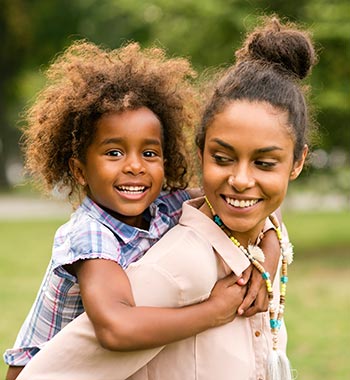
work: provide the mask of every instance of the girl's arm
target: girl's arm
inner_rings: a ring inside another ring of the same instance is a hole
[[[14,380],[18,377],[19,373],[23,370],[24,366],[9,366],[7,372],[6,376],[6,380]]]
[[[232,274],[216,284],[208,300],[198,304],[178,308],[136,307],[133,297],[129,280],[124,270],[115,262],[102,259],[93,259],[76,262],[73,267],[78,278],[82,297],[85,309],[94,327],[96,336],[101,346],[110,350],[125,351],[156,347],[186,338],[213,327],[219,326],[233,320],[236,314],[236,310],[242,301],[246,290],[243,281]],[[236,284],[237,280],[240,285]]]

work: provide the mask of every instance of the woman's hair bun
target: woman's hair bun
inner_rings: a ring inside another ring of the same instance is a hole
[[[312,67],[317,61],[316,53],[314,49],[311,37],[307,32],[297,28],[293,23],[282,24],[276,16],[264,18],[264,23],[252,31],[247,37],[241,49],[237,51],[236,55],[237,61],[256,60],[261,60],[267,63],[277,64],[285,70],[301,79],[305,78],[309,73]]]

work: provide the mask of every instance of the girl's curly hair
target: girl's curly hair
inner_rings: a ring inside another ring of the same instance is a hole
[[[69,158],[74,157],[84,161],[87,148],[93,139],[97,121],[104,114],[147,107],[157,115],[161,122],[164,138],[165,178],[164,189],[173,190],[186,187],[188,173],[187,148],[188,135],[192,134],[198,112],[198,100],[192,81],[196,75],[188,60],[181,58],[167,58],[163,49],[155,47],[142,50],[138,43],[130,43],[118,49],[108,50],[86,41],[77,41],[60,55],[56,59],[47,70],[47,84],[39,94],[33,106],[28,109],[25,116],[26,126],[23,132],[23,149],[25,156],[25,169],[33,178],[43,185],[44,190],[49,192],[55,189],[66,190],[71,198],[82,194],[69,169]]]

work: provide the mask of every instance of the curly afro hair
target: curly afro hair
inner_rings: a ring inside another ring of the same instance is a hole
[[[192,135],[198,112],[199,101],[192,81],[196,75],[187,59],[179,58],[167,58],[163,49],[153,47],[142,50],[138,43],[131,43],[114,50],[107,50],[86,41],[77,41],[56,58],[47,71],[47,84],[39,94],[33,106],[28,109],[25,116],[26,125],[23,131],[23,149],[25,156],[25,168],[29,175],[40,184],[47,193],[57,189],[72,198],[83,195],[84,191],[76,182],[69,169],[69,159],[73,157],[84,162],[87,148],[93,139],[97,122],[101,115],[146,107],[156,114],[161,122],[164,138],[165,177],[164,188],[170,191],[186,187],[188,183],[188,136]]]

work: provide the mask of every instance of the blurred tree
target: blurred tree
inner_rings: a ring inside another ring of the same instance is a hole
[[[100,43],[104,42],[113,46],[121,45],[122,39],[136,39],[142,35],[147,36],[147,25],[143,24],[137,25],[133,22],[131,14],[123,14],[122,10],[114,5],[113,1],[103,1],[37,0],[1,0],[0,17],[0,38],[1,42],[0,51],[0,189],[10,188],[6,174],[6,167],[13,157],[19,155],[18,143],[20,135],[19,128],[16,128],[20,112],[24,106],[22,91],[23,87],[22,83],[31,71],[37,71],[39,66],[44,66],[60,51],[75,39],[88,38]],[[29,92],[31,99],[33,95],[32,88]]]
[[[0,0],[0,36],[1,40],[0,57],[0,188],[6,186],[5,166],[13,154],[18,154],[19,130],[15,128],[19,111],[23,109],[24,101],[33,98],[33,88],[39,89],[41,81],[27,89],[28,77],[33,82],[33,72],[37,74],[39,65],[43,67],[60,51],[76,39],[85,38],[113,49],[128,40],[137,40],[144,46],[156,43],[166,48],[170,55],[188,56],[199,71],[209,66],[228,65],[233,61],[234,52],[243,37],[242,33],[256,22],[256,17],[262,14],[276,13],[291,20],[303,23],[314,30],[315,37],[321,48],[321,60],[311,79],[319,111],[319,119],[323,136],[323,146],[328,149],[338,146],[348,150],[350,145],[349,69],[350,39],[350,3],[346,0],[295,0],[291,2],[279,0],[124,0]]]
[[[74,30],[77,19],[74,14],[71,4],[75,3],[65,0],[48,2],[35,0],[30,2],[23,0],[3,0],[0,12],[0,38],[1,42],[0,51],[0,178],[0,188],[8,187],[8,181],[5,174],[6,165],[14,153],[18,154],[17,144],[20,133],[18,129],[14,128],[17,120],[19,110],[22,105],[19,101],[21,95],[19,91],[19,80],[27,70],[31,70],[51,58],[54,52],[61,47],[65,37],[70,30]]]
[[[320,61],[314,73],[313,80],[314,92],[317,94],[316,103],[319,109],[319,116],[320,128],[323,136],[322,143],[322,147],[327,150],[341,148],[349,154],[350,150],[350,43],[350,2],[347,0],[317,0],[309,3],[306,9],[308,17],[307,19],[312,23],[315,31],[314,36],[320,47]]]

